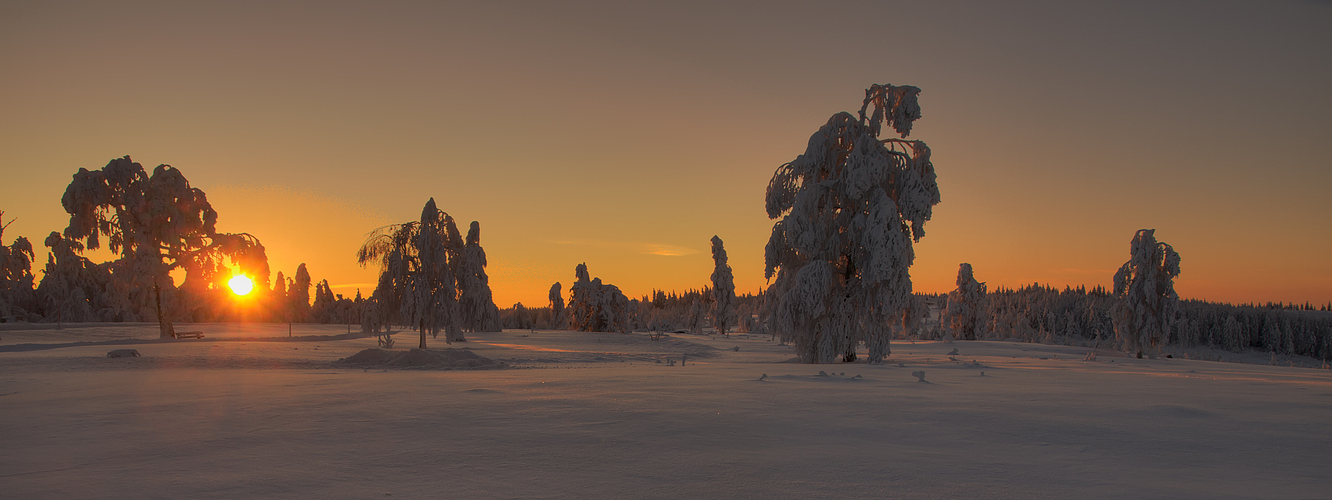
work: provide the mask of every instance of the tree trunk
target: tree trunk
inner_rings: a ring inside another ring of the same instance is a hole
[[[159,322],[160,338],[176,338],[174,328],[170,319],[163,314],[161,304],[161,290],[156,278],[154,281],[154,289],[156,312]]]
[[[420,336],[420,343],[419,348],[423,350],[427,349],[426,338],[426,330],[424,327],[424,318],[420,322],[419,334]]]

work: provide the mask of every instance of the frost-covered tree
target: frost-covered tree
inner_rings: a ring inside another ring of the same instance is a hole
[[[13,221],[3,222],[3,211],[0,211],[0,319],[5,319],[20,314],[25,316],[30,312],[25,307],[32,307],[34,276],[30,270],[35,257],[31,243],[24,237],[17,237],[9,247],[3,244],[3,231]]]
[[[584,262],[575,267],[577,280],[570,288],[571,295],[568,306],[571,329],[578,331],[597,332],[629,332],[631,316],[629,300],[616,286],[601,283],[600,278],[591,278]]]
[[[735,296],[735,288],[732,270],[728,263],[728,258],[721,239],[716,234],[711,240],[712,245],[711,249],[714,262],[714,271],[711,276],[714,305],[713,318],[714,326],[718,332],[724,335],[728,333],[728,328],[736,323]]]
[[[1157,348],[1168,339],[1171,325],[1175,320],[1179,299],[1173,288],[1173,279],[1180,274],[1180,257],[1171,246],[1156,240],[1152,229],[1143,229],[1136,232],[1130,247],[1131,258],[1113,276],[1114,294],[1118,300],[1113,310],[1114,329],[1126,352],[1135,353],[1140,357],[1145,350]]]
[[[962,340],[975,340],[984,338],[987,321],[986,314],[988,307],[986,283],[979,282],[974,278],[972,266],[968,263],[961,263],[956,281],[957,288],[948,294],[947,306],[941,319],[943,325],[953,337]]]
[[[839,358],[854,360],[856,344],[866,342],[872,363],[889,355],[892,324],[901,324],[913,291],[908,270],[914,259],[913,243],[924,236],[924,227],[940,197],[929,149],[924,142],[906,139],[914,121],[921,116],[916,86],[874,85],[868,89],[858,117],[845,112],[835,114],[809,140],[805,152],[777,169],[765,193],[768,217],[778,219],[765,250],[767,279],[777,276],[767,291],[771,304],[768,325],[786,341],[793,342],[802,362],[827,363]],[[880,139],[879,135],[886,122],[903,138]]]
[[[568,324],[568,320],[565,309],[565,303],[561,291],[561,283],[557,282],[551,286],[549,293],[549,297],[551,313],[549,327],[553,329],[561,329],[566,328]]]
[[[337,299],[326,279],[315,284],[315,296],[313,304],[311,306],[311,315],[313,322],[322,323],[329,323],[334,321],[336,314]]]
[[[372,297],[379,307],[382,318],[395,318],[417,327],[420,333],[420,349],[426,349],[426,333],[436,335],[441,330],[445,331],[447,344],[460,339],[460,315],[457,302],[455,277],[453,273],[454,261],[460,257],[456,250],[463,247],[453,218],[437,208],[432,197],[424,207],[419,221],[409,222],[382,227],[370,233],[358,253],[358,262],[363,266],[375,261],[380,267],[379,283]]]
[[[462,326],[463,330],[472,332],[499,331],[503,329],[498,308],[494,303],[485,268],[487,264],[486,254],[480,243],[480,235],[479,222],[473,221],[469,228],[456,272],[458,284]]]
[[[94,321],[101,319],[95,312],[93,302],[99,299],[110,278],[107,267],[94,264],[79,254],[83,249],[78,241],[63,238],[60,233],[52,231],[43,243],[49,248],[48,259],[43,278],[37,289],[37,294],[47,317],[58,322],[71,322]]]
[[[292,322],[305,322],[309,320],[311,311],[310,294],[310,288],[312,284],[312,279],[304,263],[300,263],[297,268],[292,284],[288,287],[287,292]]]
[[[71,218],[63,237],[79,241],[86,249],[95,250],[101,246],[100,236],[106,236],[111,250],[121,255],[115,268],[117,293],[128,293],[137,306],[151,306],[157,315],[161,337],[174,337],[174,329],[169,315],[162,309],[171,302],[165,295],[175,290],[169,272],[199,258],[200,253],[226,253],[231,250],[224,245],[215,229],[217,214],[208,202],[203,191],[192,187],[180,171],[168,165],[158,165],[150,176],[140,164],[126,157],[111,160],[103,169],[92,171],[81,168],[63,194],[62,205]]]

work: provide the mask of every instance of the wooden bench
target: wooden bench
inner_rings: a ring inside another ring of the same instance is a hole
[[[204,333],[201,331],[192,331],[188,332],[176,332],[175,336],[178,339],[200,339],[204,338]]]

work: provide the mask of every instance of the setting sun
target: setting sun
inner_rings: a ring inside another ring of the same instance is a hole
[[[237,275],[229,280],[228,285],[236,295],[243,296],[249,294],[253,288],[253,281],[245,275]]]

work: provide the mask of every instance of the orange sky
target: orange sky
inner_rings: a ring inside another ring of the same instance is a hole
[[[253,233],[264,242],[274,270],[290,274],[301,261],[339,293],[371,292],[375,271],[357,268],[353,254],[367,232],[382,224],[412,220],[429,196],[461,222],[480,220],[497,304],[544,305],[550,283],[571,284],[576,263],[635,297],[657,288],[681,290],[705,286],[712,269],[708,238],[724,238],[740,291],[763,287],[763,248],[772,225],[763,211],[763,193],[775,167],[801,153],[808,138],[833,112],[857,109],[869,83],[917,84],[924,112],[911,137],[930,143],[942,194],[911,274],[918,292],[950,291],[959,262],[970,262],[991,287],[1031,283],[1108,285],[1137,228],[1151,228],[1184,256],[1177,290],[1185,297],[1227,301],[1332,301],[1332,195],[1332,98],[1323,88],[1332,76],[1332,7],[1313,2],[1036,4],[944,3],[697,4],[547,3],[455,6],[407,3],[234,3],[207,6],[154,3],[0,3],[0,146],[6,154],[0,208],[17,221],[5,233],[6,243],[23,234],[36,243],[68,222],[58,202],[73,173],[127,154],[146,166],[171,163],[209,195],[224,231]]]

